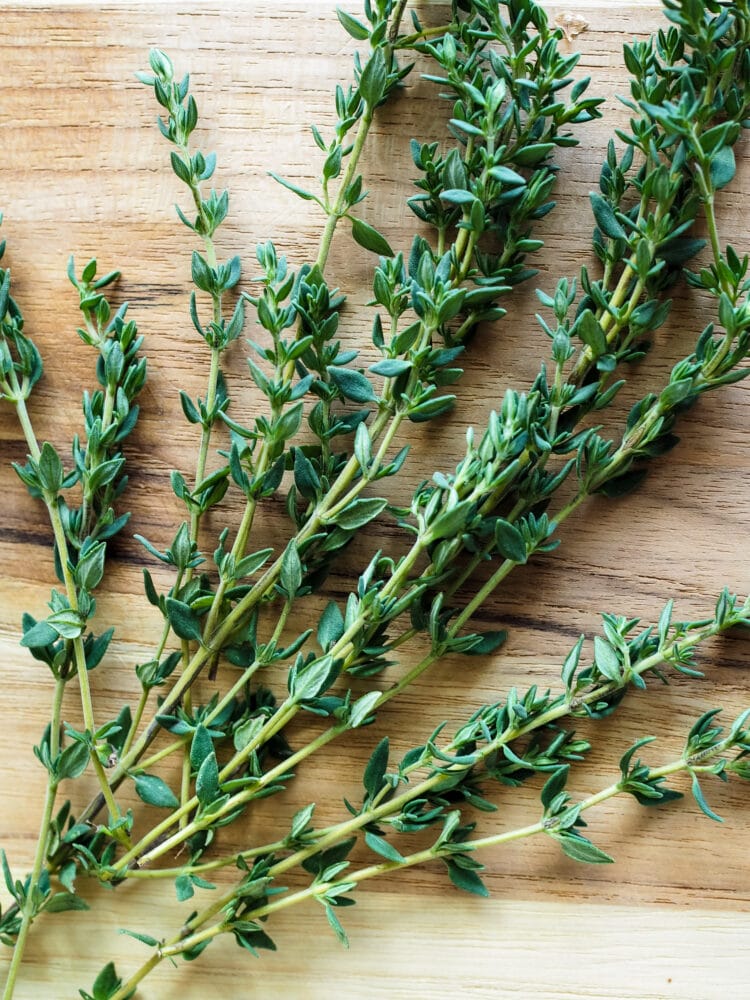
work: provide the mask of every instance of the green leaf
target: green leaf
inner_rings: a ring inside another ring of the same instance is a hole
[[[179,808],[180,801],[163,779],[155,775],[147,774],[136,775],[134,780],[136,793],[142,801],[157,808],[174,809]]]
[[[213,740],[204,726],[200,723],[194,731],[190,751],[190,760],[193,770],[198,771],[206,757],[213,752]]]
[[[2,280],[0,283],[0,321],[4,318],[6,313],[10,296],[11,280],[11,274],[10,269],[7,269],[4,274]]]
[[[99,542],[87,550],[76,565],[76,578],[80,587],[90,592],[99,584],[103,576],[106,551],[106,546],[105,542]]]
[[[191,274],[194,284],[200,289],[211,294],[214,290],[214,286],[215,282],[213,269],[209,267],[207,262],[197,251],[193,251],[191,261]]]
[[[29,648],[38,648],[45,647],[57,641],[59,637],[59,633],[50,625],[45,621],[40,621],[35,624],[25,632],[20,641],[20,645]]]
[[[360,528],[371,521],[383,511],[388,502],[386,498],[358,498],[353,501],[342,511],[335,516],[335,523],[341,528],[348,531]]]
[[[527,559],[527,550],[525,541],[521,532],[515,525],[499,517],[495,525],[495,541],[499,554],[504,558],[523,565]]]
[[[20,901],[16,885],[13,879],[5,850],[0,850],[0,864],[2,865],[4,881],[7,889],[9,893],[16,901]]]
[[[582,634],[575,645],[566,656],[561,672],[561,678],[565,686],[567,691],[571,690],[580,659],[584,638]]]
[[[361,41],[366,40],[369,36],[369,29],[360,21],[337,6],[336,10],[337,16],[341,24],[348,33],[355,39]]]
[[[596,667],[604,677],[613,682],[619,682],[622,678],[623,668],[617,653],[613,646],[602,637],[598,635],[594,637],[594,655]]]
[[[86,770],[90,757],[88,748],[85,743],[75,742],[64,749],[57,762],[55,770],[57,776],[60,780],[77,778]]]
[[[489,655],[495,652],[507,639],[507,630],[494,630],[484,632],[479,635],[479,641],[464,651],[466,655],[477,656]]]
[[[526,166],[536,165],[554,151],[555,147],[553,143],[535,143],[533,144],[527,144],[518,149],[513,156],[514,161],[517,165]]]
[[[306,499],[314,499],[320,489],[320,480],[312,463],[300,448],[294,448],[294,479],[295,485],[300,495]]]
[[[189,185],[191,181],[191,172],[190,165],[175,151],[171,151],[170,156],[171,164],[174,172],[179,179],[184,183]]]
[[[363,473],[368,470],[372,457],[372,451],[370,433],[365,423],[363,422],[358,425],[355,433],[354,448],[354,453],[357,460]]]
[[[150,935],[121,928],[119,933],[130,937],[150,947],[155,947],[159,945],[159,940]]]
[[[465,189],[459,188],[449,188],[440,192],[440,199],[449,203],[462,206],[473,204],[477,199],[473,193]]]
[[[266,548],[257,551],[245,557],[236,564],[236,578],[239,579],[250,575],[264,565],[273,553],[273,548]]]
[[[359,93],[371,110],[377,106],[384,96],[387,80],[387,72],[385,58],[382,50],[379,46],[372,53],[361,73],[359,84]]]
[[[576,327],[576,331],[583,342],[591,351],[593,358],[596,359],[607,353],[608,347],[606,336],[604,330],[592,311],[587,309],[581,314]]]
[[[404,862],[404,857],[400,852],[384,838],[368,831],[365,835],[365,842],[369,848],[390,862]]]
[[[704,796],[697,775],[693,772],[692,779],[692,793],[695,800],[702,812],[710,819],[716,822],[723,822],[723,818],[711,809]]]
[[[458,888],[469,893],[483,897],[489,897],[489,892],[482,880],[475,870],[461,866],[454,859],[446,858],[445,862],[451,882]]]
[[[53,446],[48,442],[44,442],[37,465],[38,469],[39,479],[42,489],[51,494],[56,494],[60,491],[64,478],[64,471],[62,461]]]
[[[68,608],[55,612],[48,617],[47,622],[58,634],[61,638],[68,639],[74,639],[79,637],[83,631],[83,624],[80,613]]]
[[[338,641],[344,633],[344,618],[336,602],[332,600],[327,605],[320,619],[317,632],[317,640],[322,649],[326,651]]]
[[[385,359],[371,366],[369,370],[375,374],[389,378],[396,378],[410,371],[413,366],[412,362],[407,360],[406,359]]]
[[[729,184],[734,178],[736,171],[736,164],[734,151],[731,145],[727,145],[718,150],[711,156],[709,169],[711,182],[715,190],[719,190]]]
[[[295,540],[292,539],[285,550],[282,560],[280,576],[280,584],[289,597],[294,597],[301,586],[303,577],[303,571],[298,551]]]
[[[244,326],[245,316],[244,300],[240,298],[237,301],[232,316],[225,329],[225,340],[227,344],[238,338],[241,333]]]
[[[337,938],[345,948],[349,948],[349,943],[348,938],[332,906],[328,903],[324,903],[324,906],[327,919]]]
[[[273,940],[255,921],[234,921],[231,928],[237,944],[257,957],[257,948],[275,951],[276,945]]]
[[[149,52],[149,64],[154,73],[161,79],[168,81],[173,80],[174,70],[172,62],[168,55],[161,50],[153,47]]]
[[[69,911],[83,911],[91,909],[86,901],[76,894],[71,892],[59,892],[52,895],[44,905],[43,910],[48,913],[57,913]]]
[[[324,656],[313,661],[297,672],[290,673],[290,695],[297,702],[305,702],[317,698],[326,691],[339,675],[341,668],[341,661],[335,660],[329,656]]]
[[[122,979],[117,975],[113,961],[109,962],[99,973],[92,987],[93,993],[90,995],[79,989],[79,992],[82,997],[90,997],[90,1000],[108,1000],[115,995],[122,986]],[[135,989],[127,994],[126,1000],[128,1000],[135,995]]]
[[[614,210],[606,200],[599,194],[592,192],[590,198],[594,216],[597,224],[602,233],[606,236],[615,239],[627,239],[626,234],[616,217]]]
[[[334,384],[345,398],[357,403],[365,403],[375,401],[377,397],[369,380],[363,373],[347,368],[331,366],[328,371]]]
[[[647,469],[635,469],[607,480],[598,488],[598,492],[610,498],[618,498],[630,492],[638,486],[643,480],[647,474]]]
[[[318,200],[313,194],[285,179],[280,176],[273,171],[269,171],[269,175],[278,183],[292,192],[302,199],[307,201]]]
[[[693,377],[687,377],[669,383],[662,391],[659,396],[659,403],[663,411],[669,410],[681,403],[693,393],[695,389],[695,383]]]
[[[293,437],[299,429],[301,423],[303,412],[303,403],[298,403],[290,408],[274,425],[274,430],[278,440],[285,441]]]
[[[352,728],[357,728],[374,717],[374,710],[377,703],[381,697],[381,692],[376,690],[367,693],[356,700],[352,706],[348,719],[348,725]]]
[[[420,423],[429,421],[447,412],[452,409],[456,398],[455,395],[450,394],[444,396],[434,397],[412,406],[408,410],[407,415],[410,420],[415,423]]]
[[[290,827],[290,838],[295,839],[299,838],[308,830],[315,808],[315,803],[311,803],[296,812],[293,817]]]
[[[64,863],[58,871],[58,878],[60,882],[69,892],[73,893],[78,870],[76,863],[73,859]]]
[[[567,764],[558,768],[547,780],[541,791],[541,801],[546,811],[562,791],[564,791],[568,778],[570,768]]]
[[[170,624],[176,635],[182,639],[199,641],[201,637],[201,628],[200,619],[190,606],[176,599],[169,597],[166,600],[166,613]]]
[[[218,762],[213,750],[202,762],[196,778],[195,789],[196,795],[202,806],[208,806],[217,799],[220,793]]]
[[[587,839],[575,833],[566,831],[554,835],[555,839],[559,841],[565,854],[574,860],[582,863],[597,864],[613,863],[614,859]]]
[[[184,874],[178,876],[175,880],[175,888],[177,900],[182,903],[194,896],[194,888],[190,875]]]
[[[436,541],[443,538],[454,538],[460,536],[466,527],[468,520],[475,508],[473,501],[465,500],[458,503],[450,509],[440,512],[428,526],[430,541]]]
[[[387,768],[389,756],[389,737],[384,737],[376,747],[371,756],[366,767],[363,778],[363,783],[365,790],[370,797],[374,797],[381,789]]]
[[[263,724],[263,717],[259,716],[251,716],[240,723],[234,731],[233,738],[233,743],[236,751],[240,751],[249,744],[251,740],[255,738]]]
[[[666,604],[660,616],[657,628],[659,639],[659,644],[663,645],[667,639],[672,620],[674,602],[671,598]]]
[[[507,166],[501,165],[489,170],[489,175],[500,182],[506,187],[513,187],[524,186],[528,183],[525,178]]]
[[[360,219],[352,217],[352,235],[355,241],[365,249],[381,256],[390,258],[394,256],[394,252],[383,235],[368,223]]]

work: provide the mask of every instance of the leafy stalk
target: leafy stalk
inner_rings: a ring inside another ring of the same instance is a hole
[[[575,861],[592,864],[611,863],[613,859],[580,833],[583,813],[619,795],[631,794],[643,805],[668,803],[682,795],[666,785],[667,779],[684,772],[691,774],[693,793],[702,810],[710,819],[719,819],[706,802],[699,784],[702,775],[749,777],[746,758],[750,748],[750,733],[745,727],[750,709],[739,716],[726,734],[716,723],[717,710],[705,713],[691,728],[682,755],[659,768],[646,766],[636,754],[652,737],[639,740],[621,756],[619,780],[576,802],[566,790],[570,765],[555,768],[541,791],[543,818],[526,826],[483,837],[471,837],[475,824],[463,824],[460,810],[444,813],[436,841],[430,847],[403,855],[377,835],[370,835],[369,845],[386,859],[355,870],[343,859],[351,848],[350,841],[345,851],[321,853],[308,869],[316,876],[308,888],[270,897],[263,892],[267,876],[262,881],[249,872],[245,885],[246,892],[226,901],[219,910],[216,904],[194,918],[170,941],[159,943],[153,954],[119,991],[112,993],[112,1000],[122,1000],[164,959],[181,955],[192,960],[218,935],[231,932],[241,945],[253,949],[275,947],[262,923],[271,915],[312,898],[323,906],[330,924],[344,945],[348,943],[335,909],[353,903],[350,893],[366,880],[439,860],[444,862],[452,882],[461,889],[479,895],[489,894],[478,873],[484,867],[472,856],[478,851],[538,835],[548,835],[559,842],[564,852]],[[221,919],[211,924],[208,920],[221,914]]]
[[[66,593],[52,592],[51,615],[41,622],[24,615],[22,644],[51,669],[55,684],[50,723],[35,753],[47,772],[47,790],[32,872],[25,883],[13,882],[6,869],[6,882],[16,904],[2,916],[3,933],[17,938],[3,996],[11,997],[30,926],[40,913],[87,908],[67,885],[64,893],[54,893],[44,865],[52,835],[54,809],[60,780],[79,776],[91,762],[109,812],[109,832],[115,841],[129,845],[128,827],[110,789],[104,765],[116,745],[123,726],[113,722],[97,729],[88,674],[102,660],[113,634],[111,628],[98,637],[84,631],[96,608],[92,593],[103,577],[107,541],[127,523],[127,515],[116,517],[113,506],[127,481],[121,475],[124,459],[117,448],[135,424],[139,409],[131,404],[145,382],[145,360],[136,358],[140,343],[134,323],[125,321],[126,305],[113,316],[102,290],[119,276],[114,272],[96,280],[96,260],[91,260],[77,279],[72,260],[68,274],[78,291],[85,327],[78,331],[83,341],[98,350],[97,374],[103,389],[83,398],[86,445],[75,439],[72,452],[75,467],[66,475],[60,456],[50,442],[38,443],[26,403],[42,372],[42,358],[24,331],[22,313],[10,294],[10,270],[2,272],[0,299],[0,330],[2,358],[1,394],[14,406],[30,454],[26,465],[15,469],[33,497],[42,499],[48,511],[54,539],[55,567]],[[67,747],[61,744],[61,704],[66,683],[74,675],[78,680],[85,728],[82,732],[66,725]],[[65,492],[79,482],[81,486],[81,505],[75,508],[66,501]],[[126,726],[131,719],[126,709],[119,719]]]
[[[287,551],[305,552],[308,573],[322,570],[314,551],[334,553],[385,506],[385,500],[359,500],[363,487],[399,470],[406,452],[386,465],[386,454],[403,420],[432,420],[452,404],[453,396],[434,396],[440,370],[449,366],[460,348],[435,349],[429,346],[435,334],[454,344],[451,322],[469,296],[491,308],[471,308],[472,324],[496,315],[491,299],[507,289],[497,281],[518,281],[530,274],[520,267],[525,254],[539,245],[507,225],[505,205],[510,199],[516,221],[545,215],[551,206],[546,200],[553,175],[545,163],[556,142],[569,144],[572,140],[559,130],[568,122],[593,117],[598,100],[581,98],[582,86],[571,105],[545,113],[550,97],[535,112],[534,123],[544,124],[549,140],[533,159],[540,164],[530,182],[501,164],[517,153],[496,152],[496,178],[488,179],[486,163],[483,172],[487,204],[486,217],[475,222],[480,231],[504,236],[508,242],[499,257],[484,256],[479,263],[486,272],[492,260],[498,272],[491,282],[483,277],[475,293],[463,290],[468,262],[455,270],[452,251],[437,258],[422,239],[415,242],[410,263],[412,296],[420,321],[393,335],[387,352],[377,321],[375,338],[387,357],[371,370],[387,378],[374,421],[356,432],[359,446],[346,462],[330,454],[329,440],[362,424],[363,410],[349,420],[331,419],[330,401],[336,398],[362,403],[377,399],[366,376],[343,367],[352,356],[340,356],[338,344],[328,347],[340,303],[332,299],[316,268],[300,274],[294,307],[282,305],[293,286],[284,261],[270,244],[259,248],[258,258],[265,272],[263,296],[253,297],[259,321],[274,338],[274,351],[262,350],[261,357],[275,366],[277,378],[272,383],[252,364],[252,376],[272,402],[272,417],[251,432],[228,420],[235,437],[228,467],[234,480],[248,495],[246,513],[231,552],[217,551],[221,579],[200,634],[201,645],[160,707],[162,716],[170,713],[216,650],[235,645],[248,620],[253,631],[255,610],[277,589],[286,558],[280,555],[249,588],[237,587],[246,539],[258,499],[277,486],[284,465],[293,456],[296,489],[290,493],[289,507],[299,495],[311,501],[303,517],[294,513],[298,530]],[[376,276],[376,293],[390,311],[393,331],[405,309],[409,280],[399,255],[391,263],[383,262]],[[300,447],[285,453],[285,442],[299,426],[302,394],[310,386],[322,399],[310,414],[310,426],[321,439],[321,458],[310,460]],[[560,88],[575,60],[557,58],[553,37],[546,31],[544,45],[533,43],[539,71]],[[490,59],[495,70],[482,83],[492,93],[481,115],[471,114],[492,137],[507,84],[496,77],[501,61]],[[355,91],[336,103],[351,110],[375,105],[400,78],[395,70],[375,84],[365,75],[366,88],[376,87],[369,101]],[[158,722],[152,722],[121,762],[112,779],[117,784],[158,733]],[[180,617],[183,634],[197,638],[200,626],[187,601],[171,598],[166,611]],[[530,124],[509,117],[504,127],[518,148]],[[280,335],[300,317],[302,340],[284,341]],[[296,388],[282,378],[292,361],[304,375]],[[259,462],[245,466],[253,454],[246,441],[261,441]],[[243,594],[234,606],[226,606],[225,596],[233,590]],[[488,47],[485,38],[472,48],[473,58]],[[525,23],[515,27],[529,49]],[[193,600],[205,604],[209,594],[201,589]],[[456,379],[459,369],[447,369],[444,380]],[[454,183],[446,166],[442,184]],[[493,208],[505,185],[511,188]],[[335,147],[327,148],[327,164],[331,158]],[[544,23],[535,8],[535,23]],[[467,230],[458,228],[459,243]],[[416,299],[415,280],[422,286]],[[460,76],[457,88],[466,88]],[[314,382],[310,367],[320,378]]]

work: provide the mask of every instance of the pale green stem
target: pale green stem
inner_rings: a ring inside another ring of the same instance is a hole
[[[213,722],[242,690],[257,671],[267,664],[264,660],[256,659],[251,665],[244,670],[238,679],[205,717],[203,723],[208,726]],[[159,761],[164,759],[185,746],[190,737],[186,736],[175,741],[145,761],[141,762],[141,767],[145,770]],[[269,642],[273,644],[278,643],[291,609],[291,602],[286,602],[280,613],[272,636]]]
[[[57,504],[57,497],[44,493],[44,499],[52,527],[61,567],[68,601],[72,611],[78,611],[78,598],[76,584],[71,572],[67,540]],[[80,635],[72,641],[80,690],[84,724],[85,728],[93,735],[96,731],[96,727],[90,686],[82,637]],[[28,413],[23,396],[19,394],[15,400],[16,410],[32,458],[37,462],[41,453]],[[103,796],[113,820],[119,819],[120,814],[109,785],[107,776],[95,750],[91,750],[90,757]]]
[[[151,694],[151,689],[144,686],[138,701],[131,725],[129,730],[120,755],[121,758],[128,755]],[[160,661],[167,643],[171,630],[171,626],[168,620],[165,620],[160,640],[154,657],[155,661]],[[179,569],[172,589],[174,594],[178,594],[181,586],[183,571]]]
[[[396,409],[389,397],[389,404],[377,416],[370,428],[371,441],[377,441],[383,432],[387,431],[367,476],[363,475],[356,457],[351,457],[322,501],[296,536],[298,546],[317,532],[336,504],[338,510],[356,498],[380,466],[405,416],[403,411]],[[258,604],[274,584],[280,571],[282,560],[280,556],[264,573],[213,632],[206,628],[206,645],[196,652],[180,678],[166,697],[160,709],[163,714],[179,702],[195,678],[216,649],[220,649],[249,612]],[[123,759],[112,777],[113,785],[121,781],[127,768],[132,766],[150,743],[159,728],[152,723]],[[253,520],[254,504],[247,505],[240,531],[242,538],[242,552]],[[335,223],[327,236],[328,226],[322,239],[317,263],[323,267],[327,259]],[[207,623],[213,628],[226,584],[220,584]],[[355,166],[362,149],[356,145],[361,135],[363,147],[366,135],[361,124],[349,162],[349,167]],[[472,234],[464,243],[462,251],[470,262],[477,237]],[[433,332],[425,327],[421,338],[425,344]],[[340,198],[346,187],[346,175],[339,191]],[[337,216],[335,207],[329,217],[329,223]],[[233,552],[241,556],[236,540]]]
[[[444,35],[452,29],[453,24],[445,24],[429,28],[425,28],[420,31],[404,36],[396,42],[394,47],[397,49],[410,48],[421,41]]]
[[[127,755],[129,751],[136,733],[141,721],[146,707],[150,698],[151,688],[143,687],[134,713],[131,725],[121,751],[121,757]]]
[[[158,951],[147,960],[141,967],[136,974],[131,977],[125,985],[116,991],[108,1000],[124,1000],[129,997],[146,976],[159,965],[163,957],[161,951]]]
[[[355,178],[359,160],[362,154],[373,119],[373,110],[367,107],[360,120],[352,151],[349,157],[346,170],[342,179],[334,206],[329,210],[327,220],[323,231],[315,264],[321,271],[325,268],[328,258],[334,234],[339,221],[345,213],[347,204],[346,197],[346,190]]]
[[[13,951],[3,994],[3,1000],[11,1000],[23,958],[27,938],[35,917],[34,908],[34,898],[40,879],[45,858],[58,786],[52,775],[48,774],[46,793],[33,865],[28,885],[26,901],[22,909],[22,921]],[[59,754],[60,742],[61,707],[66,680],[57,677],[55,685],[50,724],[50,757],[54,761]]]
[[[315,265],[322,273],[325,269],[334,235],[339,222],[346,210],[346,190],[354,180],[373,120],[373,110],[368,107],[361,118],[353,146],[348,158],[346,170],[340,184],[334,206],[328,209],[328,215],[320,241]],[[246,504],[241,523],[232,548],[232,555],[237,559],[241,559],[244,555],[254,519],[257,503],[256,498],[250,498]],[[221,580],[207,620],[206,635],[210,636],[216,623],[223,597],[230,584],[230,580]],[[268,469],[269,451],[264,439],[254,475],[258,477]],[[287,379],[292,378],[294,367],[292,362],[281,375]],[[392,22],[397,26],[401,15]]]

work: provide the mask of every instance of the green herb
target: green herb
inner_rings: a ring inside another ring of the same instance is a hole
[[[549,348],[529,389],[508,388],[481,432],[468,431],[464,456],[397,504],[388,482],[408,464],[408,426],[445,418],[456,402],[463,364],[474,342],[502,323],[516,287],[532,277],[558,170],[554,154],[601,112],[542,10],[529,1],[457,0],[445,25],[424,26],[403,0],[366,1],[363,19],[339,10],[340,25],[360,44],[351,85],[335,89],[335,127],[311,130],[322,162],[319,186],[310,191],[274,173],[289,195],[317,205],[323,225],[317,254],[295,271],[271,241],[256,247],[258,276],[244,279],[240,258],[220,259],[220,228],[229,213],[229,196],[212,188],[217,157],[194,147],[198,104],[167,55],[154,49],[141,80],[155,92],[173,171],[189,195],[177,214],[196,239],[188,315],[207,348],[205,396],[180,395],[184,417],[200,431],[195,472],[173,471],[170,485],[184,512],[169,541],[140,538],[150,565],[160,562],[172,573],[166,592],[145,568],[145,597],[163,622],[160,642],[146,661],[135,666],[141,698],[109,720],[97,719],[87,674],[105,660],[114,630],[90,631],[110,539],[126,525],[122,445],[135,424],[146,371],[136,326],[105,297],[116,273],[97,278],[97,261],[68,272],[80,298],[83,342],[97,350],[98,391],[83,398],[84,433],[67,457],[36,437],[27,403],[42,374],[41,356],[25,332],[6,269],[0,283],[0,393],[16,410],[29,455],[17,475],[48,510],[61,591],[53,590],[46,618],[24,616],[22,645],[49,668],[55,681],[50,723],[34,751],[49,777],[34,867],[25,880],[15,877],[3,855],[5,883],[14,902],[0,916],[0,939],[14,949],[4,995],[12,998],[28,934],[41,914],[87,907],[77,889],[86,876],[108,886],[163,879],[181,902],[206,891],[173,938],[126,930],[153,953],[128,979],[106,964],[85,999],[124,1000],[164,958],[193,959],[224,932],[251,953],[274,946],[265,918],[304,899],[319,902],[334,933],[347,943],[339,911],[365,879],[439,859],[457,888],[485,896],[479,849],[539,834],[551,836],[574,861],[600,864],[613,859],[582,832],[584,812],[621,793],[650,806],[679,796],[666,779],[688,771],[697,805],[714,820],[700,781],[706,776],[749,778],[747,712],[725,733],[710,710],[692,727],[683,754],[666,766],[650,767],[638,755],[651,736],[639,740],[622,756],[618,781],[581,800],[567,792],[570,771],[590,749],[571,727],[574,718],[604,719],[631,689],[673,671],[695,678],[694,652],[703,641],[750,621],[750,605],[725,590],[706,620],[679,622],[669,601],[655,627],[638,631],[639,620],[607,614],[588,654],[581,636],[564,660],[558,691],[516,690],[474,712],[448,737],[446,722],[394,761],[388,736],[377,741],[363,774],[361,801],[344,800],[340,821],[316,828],[312,802],[281,823],[273,841],[223,854],[218,830],[241,821],[255,801],[288,790],[300,766],[329,743],[346,751],[353,732],[388,718],[384,708],[448,653],[487,657],[504,643],[506,631],[474,628],[473,618],[516,568],[558,547],[566,518],[595,493],[617,498],[640,483],[650,463],[676,445],[675,424],[700,395],[746,377],[750,337],[748,261],[719,240],[714,201],[735,175],[734,146],[750,116],[750,13],[746,6],[664,1],[671,28],[624,49],[631,80],[629,128],[609,144],[597,191],[590,198],[597,265],[538,293]],[[396,252],[369,220],[361,160],[378,109],[393,97],[414,66],[451,101],[445,137],[411,146],[418,192],[408,200],[419,230],[407,252]],[[701,213],[707,222],[711,263],[688,277],[715,305],[716,317],[659,387],[633,404],[623,427],[606,438],[599,424],[670,311],[666,292],[703,245],[691,228]],[[332,240],[349,237],[379,258],[373,268],[372,343],[381,358],[366,368],[338,334],[346,300],[327,275]],[[377,554],[363,567],[344,601],[330,599],[327,575],[375,519],[388,520],[404,543],[398,555]],[[515,787],[542,774],[541,811],[528,826],[475,837],[476,813],[493,811],[493,784]],[[251,325],[261,328],[250,342],[249,375],[267,404],[248,426],[234,415],[224,353]],[[284,500],[285,540],[269,547],[255,513],[273,496]],[[95,800],[58,803],[59,784],[90,769],[100,788]],[[71,681],[81,695],[83,729],[62,722],[62,695]],[[420,659],[395,680],[384,677],[408,639],[422,645]],[[216,528],[227,493],[244,498],[239,528]],[[215,887],[212,872],[235,868],[235,880]],[[293,870],[307,887],[290,891],[280,879]],[[355,846],[375,856],[364,868],[352,859]],[[139,798],[138,811],[122,807],[122,790]],[[240,671],[230,683],[222,663]]]

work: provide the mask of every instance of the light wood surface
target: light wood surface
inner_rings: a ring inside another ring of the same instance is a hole
[[[231,189],[231,214],[219,240],[223,255],[240,252],[251,275],[254,243],[271,237],[295,265],[313,256],[321,218],[268,179],[269,167],[304,185],[320,168],[307,124],[332,122],[332,85],[348,78],[352,49],[327,0],[241,3],[60,5],[19,3],[0,7],[0,201],[16,292],[45,361],[45,379],[31,401],[39,435],[65,450],[79,426],[79,392],[92,384],[89,354],[76,337],[76,305],[64,272],[68,253],[124,271],[117,297],[128,300],[146,340],[150,377],[136,434],[128,446],[132,528],[164,547],[181,516],[169,487],[169,469],[193,467],[196,436],[182,419],[177,389],[202,394],[208,361],[187,317],[191,241],[171,210],[183,194],[168,165],[168,149],[154,126],[154,100],[134,78],[152,44],[170,51],[179,70],[190,70],[201,114],[200,143],[219,152],[217,183]],[[746,995],[750,982],[747,788],[717,785],[709,795],[726,822],[720,827],[699,816],[691,799],[660,812],[617,801],[592,816],[592,836],[618,863],[592,870],[562,857],[553,843],[524,843],[486,856],[490,900],[471,899],[451,887],[438,867],[362,888],[357,905],[343,914],[353,947],[342,952],[317,907],[290,911],[269,926],[280,952],[255,960],[228,941],[217,943],[195,964],[156,971],[141,994],[150,998],[287,998],[291,1000],[527,997],[709,1000]],[[593,501],[564,527],[562,548],[513,576],[512,586],[490,603],[481,620],[511,629],[507,647],[488,662],[450,658],[343,750],[335,745],[300,777],[288,799],[272,799],[242,829],[248,843],[310,798],[319,802],[320,820],[342,816],[341,796],[356,797],[362,768],[375,742],[388,731],[399,749],[420,742],[444,717],[456,723],[478,704],[501,697],[511,684],[555,685],[561,660],[579,632],[594,633],[601,610],[654,619],[670,596],[681,618],[708,612],[722,585],[744,593],[748,587],[750,404],[747,387],[738,384],[701,403],[681,424],[681,446],[654,467],[641,491],[618,502]],[[46,722],[51,692],[50,676],[17,645],[22,611],[42,616],[53,579],[46,519],[9,468],[26,453],[10,408],[0,410],[0,555],[0,842],[18,873],[31,865],[43,791],[43,775],[30,750]],[[582,54],[580,70],[607,99],[605,120],[580,130],[583,145],[562,155],[557,210],[543,222],[539,286],[550,290],[558,274],[574,275],[588,258],[588,204],[609,135],[625,116],[614,95],[627,89],[620,56],[622,43],[661,24],[657,3],[580,4],[549,9],[581,13],[590,26],[571,43]],[[125,973],[146,957],[141,945],[116,933],[123,926],[162,936],[178,928],[183,910],[167,901],[171,890],[136,885],[110,893],[86,886],[91,912],[44,919],[32,934],[17,1000],[72,998],[109,958]],[[733,715],[750,703],[747,641],[738,635],[709,645],[700,655],[707,677],[631,696],[614,719],[585,728],[595,748],[571,784],[580,794],[608,783],[622,751],[638,735],[659,735],[648,759],[670,760],[694,717],[719,704]],[[409,430],[413,451],[400,491],[455,463],[467,425],[480,425],[507,385],[526,387],[547,347],[532,318],[537,303],[530,286],[516,296],[509,316],[472,345],[453,417]],[[405,203],[412,175],[407,139],[443,136],[443,110],[431,87],[413,75],[402,97],[379,116],[364,167],[369,197],[364,214],[398,246],[406,246],[413,225]],[[129,532],[118,543],[97,619],[118,629],[110,656],[92,676],[98,717],[107,718],[137,690],[132,671],[160,629],[140,590],[143,553]],[[681,286],[671,322],[658,334],[656,349],[636,370],[609,424],[615,430],[632,399],[655,387],[711,316],[705,299]],[[342,237],[335,242],[329,273],[350,298],[342,336],[370,359],[369,320],[353,308],[367,300],[371,257]],[[745,207],[750,185],[743,145],[739,176],[721,200],[722,237],[747,252],[750,234]],[[482,832],[536,820],[538,788],[498,795],[499,813],[479,819]],[[228,375],[240,420],[258,403],[246,375],[243,342],[230,352]],[[330,579],[331,596],[346,595],[367,552],[391,539],[387,530],[350,552]],[[261,529],[277,542],[279,503],[271,502]],[[79,710],[71,685],[64,717],[75,723]],[[236,523],[240,507],[234,499],[227,515]]]

